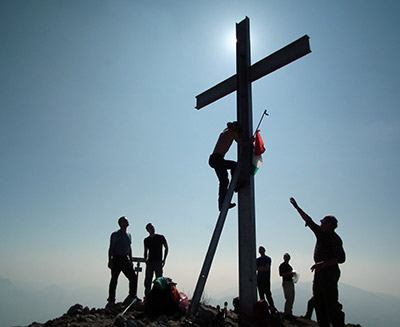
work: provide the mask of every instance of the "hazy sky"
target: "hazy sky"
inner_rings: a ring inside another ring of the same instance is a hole
[[[272,282],[279,281],[278,266],[285,251],[292,255],[292,265],[303,281],[311,281],[312,254],[315,238],[289,203],[289,197],[294,196],[302,208],[317,221],[329,213],[339,219],[338,233],[343,240],[348,259],[341,267],[341,281],[367,290],[400,296],[398,254],[400,159],[399,63],[400,4],[397,0],[389,1],[250,0],[246,1],[49,1],[4,1],[0,1],[0,147],[0,277],[18,281],[104,288],[104,304],[108,285],[107,251],[110,233],[118,229],[117,219],[124,214],[129,218],[135,256],[142,256],[146,222],[153,222],[157,232],[165,235],[171,247],[164,274],[176,280],[179,289],[192,295],[218,215],[217,198],[218,180],[207,162],[218,135],[229,121],[236,120],[236,95],[232,94],[198,111],[194,108],[196,95],[235,74],[235,24],[250,17],[252,64],[306,34],[310,36],[312,53],[252,84],[254,127],[265,108],[271,113],[260,128],[267,150],[263,157],[264,163],[256,176],[257,245],[264,245],[273,261]],[[217,296],[237,286],[237,208],[229,212],[206,288],[208,295]],[[226,158],[235,159],[237,149],[233,147]],[[119,300],[126,296],[127,288],[118,290]],[[139,293],[143,292],[141,275]]]

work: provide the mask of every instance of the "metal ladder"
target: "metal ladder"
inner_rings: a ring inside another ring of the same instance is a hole
[[[193,315],[196,313],[200,303],[201,298],[208,276],[211,266],[223,228],[229,208],[234,192],[234,190],[238,182],[240,174],[241,169],[243,165],[243,161],[239,159],[235,172],[228,189],[220,212],[218,218],[204,261],[196,286],[192,299],[189,310],[189,314]]]

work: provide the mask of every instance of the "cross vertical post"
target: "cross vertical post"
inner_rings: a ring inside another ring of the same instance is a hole
[[[252,314],[254,306],[256,302],[256,261],[255,257],[256,253],[255,211],[254,188],[254,177],[251,173],[250,167],[252,151],[252,147],[238,147],[238,160],[243,160],[243,167],[241,171],[241,180],[245,182],[245,187],[239,190],[238,195],[238,224],[239,238],[238,242],[239,260],[239,289],[240,313],[248,316]],[[236,49],[237,103],[237,119],[243,129],[242,134],[242,139],[248,139],[253,135],[252,116],[252,105],[251,82],[249,77],[250,59],[250,29],[248,17],[236,26],[237,45]]]

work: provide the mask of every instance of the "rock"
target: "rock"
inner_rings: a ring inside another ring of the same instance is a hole
[[[162,316],[158,317],[157,322],[163,326],[169,326],[169,320],[166,315],[160,315]]]
[[[80,304],[76,304],[72,306],[71,306],[67,312],[68,317],[69,316],[72,316],[83,312],[83,306]]]
[[[132,319],[128,319],[127,323],[127,327],[143,327],[146,325],[143,325],[140,321]]]
[[[115,320],[114,322],[114,326],[117,327],[126,327],[127,325],[127,319],[124,317],[120,315],[118,315]]]
[[[210,306],[200,306],[196,315],[198,319],[206,324],[210,324],[215,320],[216,314],[216,310],[214,309]]]

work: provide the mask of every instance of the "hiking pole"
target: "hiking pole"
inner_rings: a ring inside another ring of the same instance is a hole
[[[253,137],[255,137],[256,133],[258,129],[261,124],[262,120],[263,120],[264,116],[269,116],[268,112],[267,114],[267,109],[265,109],[264,112],[263,112],[259,122],[256,129],[255,130]]]
[[[137,297],[135,297],[130,304],[126,307],[122,313],[118,314],[117,318],[118,317],[121,317],[129,310],[132,305],[138,301]]]

